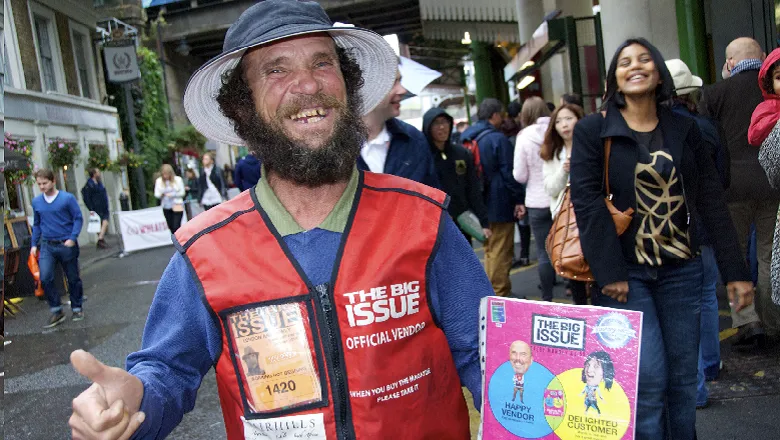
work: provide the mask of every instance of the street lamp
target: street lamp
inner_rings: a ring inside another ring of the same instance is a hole
[[[187,42],[185,38],[182,38],[179,44],[176,48],[175,51],[183,56],[187,56],[189,55],[192,48],[191,47]]]

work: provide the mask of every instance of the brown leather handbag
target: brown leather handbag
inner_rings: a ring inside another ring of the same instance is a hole
[[[555,272],[562,277],[579,281],[595,281],[583,254],[574,210],[570,196],[570,185],[567,183],[561,203],[561,207],[554,219],[553,224],[546,241],[546,248]],[[604,145],[604,171],[606,191],[605,203],[612,216],[618,236],[622,235],[629,227],[634,211],[632,207],[623,212],[619,211],[612,203],[612,195],[609,188],[609,160],[611,149],[611,138],[607,138]]]

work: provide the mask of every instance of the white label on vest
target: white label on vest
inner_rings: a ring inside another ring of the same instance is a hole
[[[257,440],[298,439],[310,440],[317,439],[326,439],[324,420],[323,414],[320,413],[316,414],[311,414],[295,416],[289,416],[269,419],[247,420],[242,416],[241,419],[244,425],[244,432],[245,440]]]

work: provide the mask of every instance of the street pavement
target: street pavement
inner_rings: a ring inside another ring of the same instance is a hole
[[[45,302],[27,297],[21,305],[25,312],[6,320],[6,341],[10,341],[0,359],[0,366],[4,360],[5,375],[3,408],[5,422],[3,431],[6,439],[69,439],[68,421],[71,400],[90,384],[69,366],[68,356],[73,350],[81,348],[89,351],[108,365],[122,367],[127,354],[139,348],[145,320],[158,281],[174,250],[169,247],[135,253],[121,258],[113,257],[115,251],[99,254],[85,249],[82,256],[82,276],[87,299],[84,305],[86,320],[79,322],[67,321],[55,329],[42,330],[48,314]],[[780,414],[780,352],[776,351],[745,355],[729,351],[727,340],[723,343],[725,368],[719,381],[713,385],[713,397],[711,406],[697,412],[699,439],[706,440],[779,439]],[[193,411],[186,415],[180,425],[168,438],[177,439],[200,440],[225,438],[213,369],[204,379]],[[515,297],[539,298],[538,281],[535,265],[512,270]],[[556,301],[566,301],[563,286],[558,285],[555,292]],[[723,315],[722,328],[727,328],[729,319]],[[478,247],[477,254],[483,259],[483,252]]]

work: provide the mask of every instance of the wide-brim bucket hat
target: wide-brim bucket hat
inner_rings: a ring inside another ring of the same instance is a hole
[[[671,59],[666,61],[666,65],[673,79],[675,92],[679,96],[688,94],[702,87],[703,81],[700,77],[693,75],[686,63],[679,59]]]
[[[224,73],[236,67],[248,49],[290,37],[323,32],[332,37],[336,45],[349,51],[362,70],[364,85],[358,90],[363,102],[359,110],[361,116],[369,113],[390,91],[395,81],[398,59],[390,45],[379,35],[372,31],[354,27],[334,26],[320,5],[311,1],[285,0],[266,0],[249,7],[227,31],[222,53],[205,64],[192,75],[185,89],[184,102],[185,111],[192,125],[207,138],[234,145],[243,145],[244,141],[235,133],[232,121],[223,115],[216,100]]]

